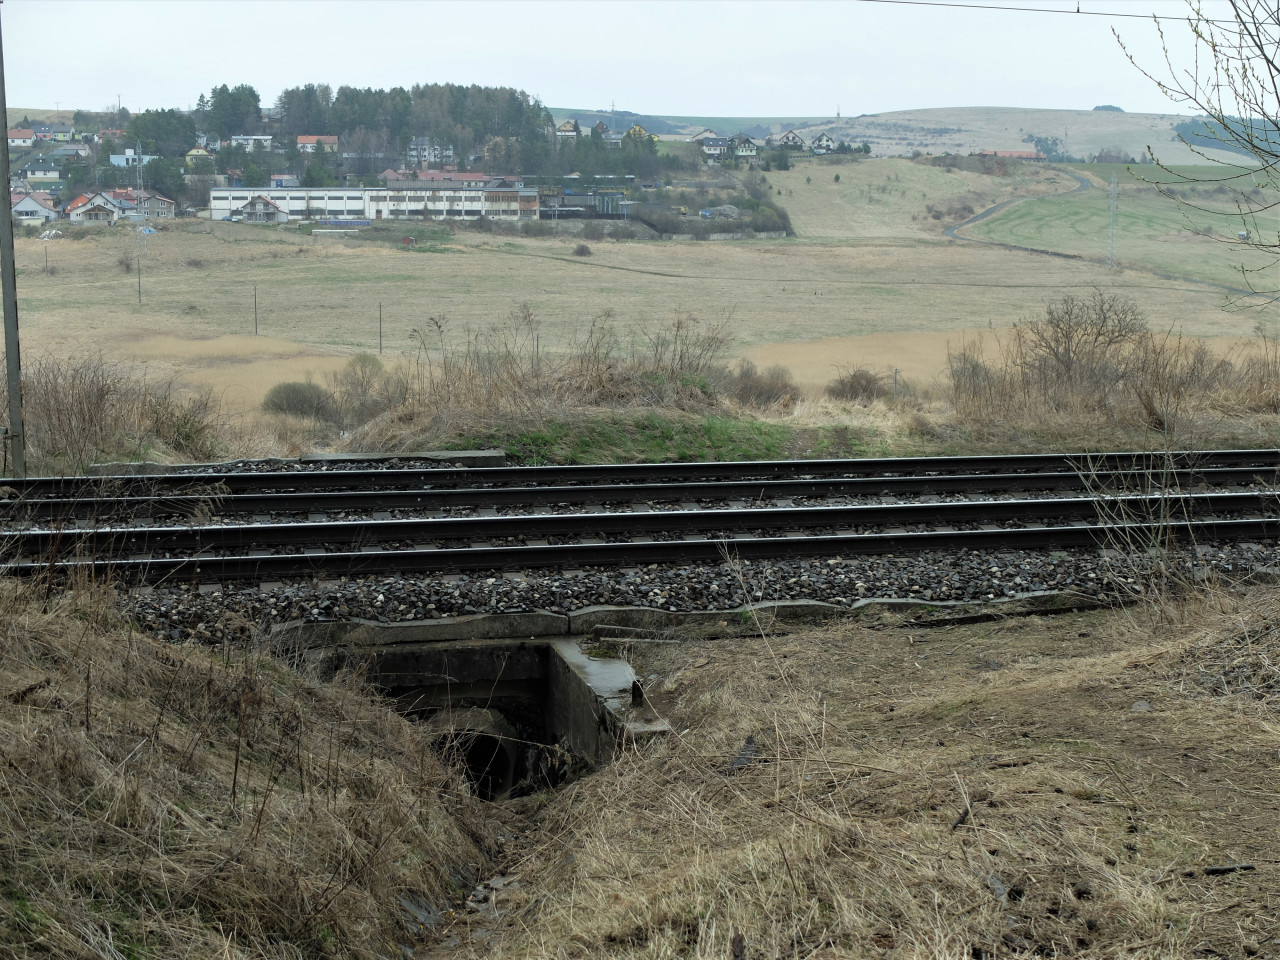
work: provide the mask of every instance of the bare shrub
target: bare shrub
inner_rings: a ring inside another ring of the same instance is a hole
[[[339,418],[337,404],[332,393],[320,385],[309,382],[293,381],[278,383],[269,389],[263,399],[262,408],[265,412],[296,416],[332,422],[336,422]]]
[[[134,260],[131,254],[122,254],[117,259],[117,265],[121,267],[124,273],[128,274],[132,271]]]
[[[388,405],[388,391],[382,389],[386,371],[381,361],[376,355],[366,352],[354,355],[342,370],[328,377],[330,392],[336,404],[337,419],[348,425],[363,423],[387,409]],[[390,392],[393,396],[397,391],[393,388]]]
[[[1139,308],[1130,300],[1095,291],[1088,297],[1069,296],[1047,305],[1043,316],[1017,323],[1008,336],[995,340],[993,349],[985,349],[981,339],[963,343],[947,357],[952,402],[959,417],[991,423],[1061,422],[1157,431],[1170,443],[1186,444],[1214,418],[1280,411],[1280,345],[1263,330],[1254,345],[1224,358],[1198,340],[1177,335],[1151,333]]]
[[[575,246],[572,252],[574,256],[581,257],[592,256],[592,249],[586,243],[580,243]]]
[[[875,372],[864,367],[851,367],[837,366],[837,378],[825,385],[824,392],[831,399],[857,402],[865,404],[892,396],[892,384],[889,377],[884,374]]]
[[[605,234],[604,227],[600,224],[594,221],[587,221],[583,224],[582,235],[585,240],[596,241],[604,240]]]
[[[729,396],[744,406],[760,409],[793,402],[799,398],[800,390],[793,380],[790,371],[783,365],[773,365],[761,371],[750,360],[740,359],[732,370],[726,389]]]

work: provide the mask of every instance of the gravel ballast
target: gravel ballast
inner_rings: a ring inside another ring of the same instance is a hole
[[[218,642],[252,638],[277,624],[294,621],[366,620],[391,623],[491,613],[535,611],[569,613],[595,605],[621,605],[675,613],[736,608],[761,601],[816,600],[847,608],[867,599],[984,603],[1032,594],[1055,593],[1082,600],[1119,602],[1147,592],[1154,577],[1188,581],[1216,574],[1231,578],[1280,564],[1275,546],[1240,543],[1200,547],[1179,556],[1176,568],[1165,574],[1156,556],[1114,556],[1094,550],[1032,551],[983,551],[687,565],[653,565],[642,568],[591,568],[578,571],[532,571],[450,576],[393,576],[246,586],[145,588],[121,597],[121,609],[147,633],[177,641]]]

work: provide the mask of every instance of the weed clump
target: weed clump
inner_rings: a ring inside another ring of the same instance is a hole
[[[222,425],[213,395],[182,393],[172,380],[150,381],[131,367],[94,357],[67,360],[40,358],[23,372],[22,384],[28,468],[47,473],[79,473],[91,464],[113,459],[129,460],[173,453],[189,459],[212,459],[219,449]]]
[[[592,255],[592,251],[589,245],[581,243],[576,245],[572,252],[574,256],[581,257],[587,257]]]

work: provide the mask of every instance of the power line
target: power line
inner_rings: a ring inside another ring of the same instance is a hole
[[[1167,21],[1184,21],[1189,18],[1185,15],[1176,16],[1151,13],[1128,13],[1088,10],[1081,9],[1078,1],[1075,11],[1068,8],[1059,9],[962,2],[962,0],[858,0],[864,3],[876,3],[903,6],[914,6],[1025,13],[1061,14],[1061,15]],[[1198,22],[1225,25],[1234,25],[1238,22],[1233,19],[1224,20],[1204,18],[1196,18]]]

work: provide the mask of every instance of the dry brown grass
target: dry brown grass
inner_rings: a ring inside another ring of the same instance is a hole
[[[212,458],[219,449],[222,422],[212,394],[180,391],[172,380],[148,379],[146,373],[126,364],[107,361],[99,354],[68,360],[44,357],[24,367],[22,381],[23,408],[28,470],[34,474],[80,473],[90,464],[108,460],[160,459],[197,461]]]
[[[417,350],[407,363],[387,371],[365,393],[387,395],[390,412],[359,430],[350,441],[353,449],[398,451],[503,420],[534,425],[549,419],[572,419],[578,411],[607,407],[659,407],[671,410],[711,410],[717,405],[714,383],[731,380],[721,361],[728,340],[725,321],[705,322],[692,314],[677,313],[666,323],[645,326],[628,345],[620,336],[613,315],[607,312],[600,315],[563,350],[542,349],[539,320],[526,303],[513,310],[505,323],[468,339],[461,348],[452,347],[445,318],[435,317],[413,334]]]
[[[1279,895],[1271,827],[1280,808],[1275,697],[1213,696],[1182,680],[1188,656],[1194,661],[1240,617],[1265,625],[1276,596],[1270,591],[1246,602],[1221,597],[1184,606],[1177,626],[1147,615],[1093,613],[928,629],[894,617],[750,638],[694,641],[635,653],[653,705],[679,733],[633,749],[609,768],[527,808],[540,838],[507,866],[521,876],[522,894],[500,922],[473,920],[452,931],[471,947],[455,956],[566,957],[791,957],[1236,956],[1268,949]],[[1257,869],[1213,875],[1204,868],[1242,863]]]
[[[950,398],[957,418],[966,424],[1061,424],[1078,430],[1100,427],[1151,433],[1157,448],[1188,448],[1213,443],[1228,429],[1274,431],[1280,356],[1273,334],[1261,327],[1255,340],[1219,356],[1199,341],[1177,335],[1154,333],[1134,302],[1096,290],[1085,297],[1070,296],[1047,305],[1044,314],[1022,321],[1002,336],[964,341],[950,354]]]
[[[110,594],[93,588],[54,594],[6,583],[0,591],[0,954],[57,957],[387,957],[421,937],[421,922],[465,885],[484,858],[478,809],[454,774],[442,766],[424,733],[388,710],[348,677],[330,685],[299,676],[260,652],[179,647],[139,635],[115,618]]]

